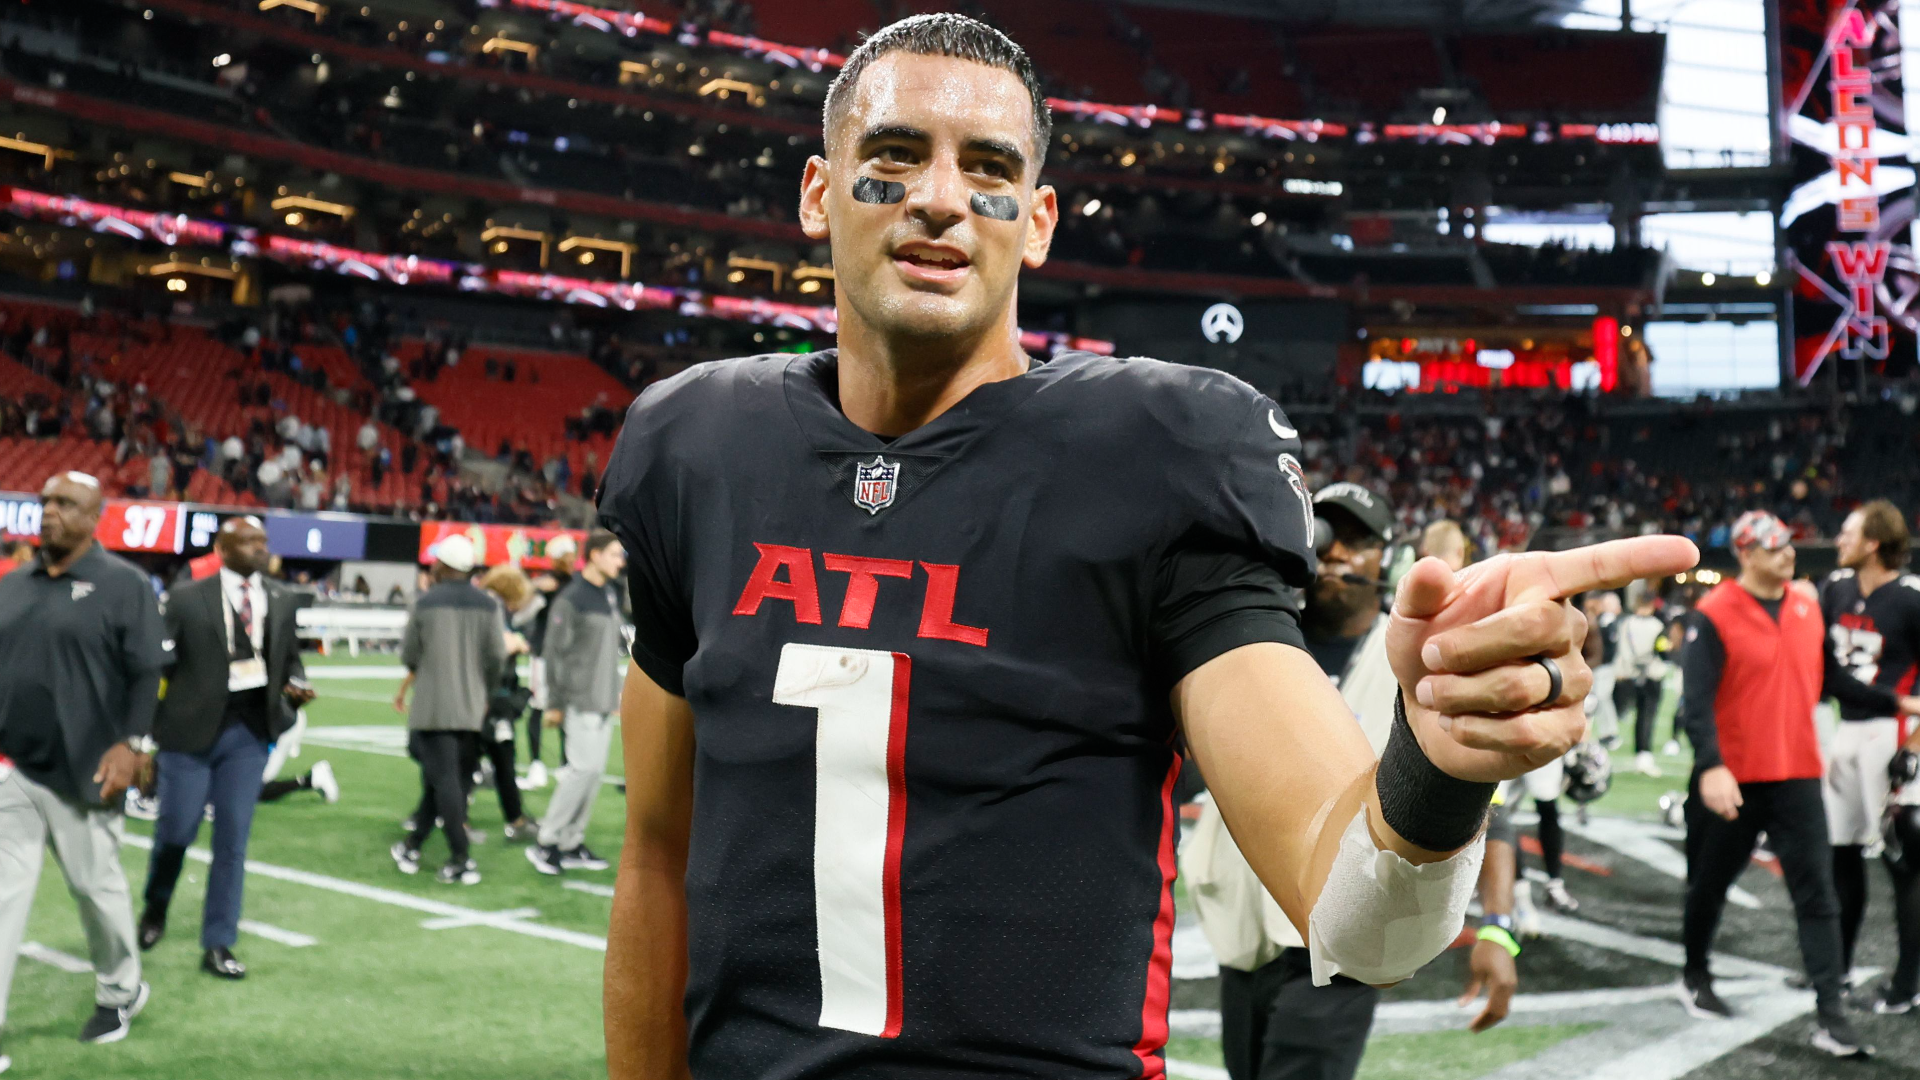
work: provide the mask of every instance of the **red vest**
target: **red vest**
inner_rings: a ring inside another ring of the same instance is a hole
[[[1723,761],[1740,783],[1822,777],[1824,769],[1812,713],[1823,689],[1825,624],[1816,602],[1789,586],[1777,621],[1736,581],[1730,579],[1715,587],[1698,605],[1698,610],[1712,622],[1724,647],[1726,659],[1715,702],[1716,727]]]

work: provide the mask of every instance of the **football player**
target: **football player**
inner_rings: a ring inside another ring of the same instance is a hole
[[[1844,966],[1851,970],[1855,942],[1867,908],[1866,854],[1881,846],[1884,813],[1893,788],[1912,779],[1910,761],[1920,749],[1920,727],[1913,722],[1920,703],[1913,695],[1920,662],[1920,576],[1905,573],[1911,538],[1903,513],[1889,501],[1875,499],[1848,515],[1835,542],[1839,566],[1821,586],[1821,602],[1834,661],[1865,683],[1880,687],[1893,708],[1875,708],[1843,700],[1839,709],[1841,722],[1829,745],[1824,790],[1834,850],[1834,871],[1840,903]],[[1887,864],[1893,877],[1902,956],[1894,977],[1874,1005],[1882,1013],[1905,1013],[1920,1003],[1920,925],[1906,925],[1920,920],[1920,880],[1891,859]],[[1920,784],[1905,784],[1901,801],[1920,801]]]
[[[1689,567],[1698,553],[1683,538],[1647,537],[1576,551],[1491,559],[1458,576],[1433,559],[1414,565],[1397,593],[1386,646],[1404,705],[1380,760],[1305,647],[1288,589],[1312,582],[1315,560],[1299,438],[1278,406],[1243,383],[1216,371],[1071,353],[1038,364],[1021,349],[1015,314],[1019,271],[1045,262],[1060,206],[1037,177],[1051,141],[1049,111],[1027,56],[996,30],[956,14],[895,22],[855,50],[827,96],[823,154],[807,163],[799,208],[808,235],[831,245],[837,280],[838,350],[707,363],[647,389],[631,408],[602,485],[600,518],[626,545],[636,628],[621,716],[630,809],[609,936],[605,1014],[610,1073],[619,1080],[1163,1076],[1170,976],[1178,747],[1190,747],[1249,863],[1309,944],[1316,982],[1341,974],[1373,985],[1403,980],[1455,938],[1479,869],[1480,836],[1494,784],[1561,756],[1585,730],[1584,620],[1563,598]]]

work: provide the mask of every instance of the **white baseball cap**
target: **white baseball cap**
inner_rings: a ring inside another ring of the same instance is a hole
[[[436,562],[460,573],[471,573],[476,565],[476,556],[473,543],[466,535],[455,534],[446,537],[433,546],[429,553]]]

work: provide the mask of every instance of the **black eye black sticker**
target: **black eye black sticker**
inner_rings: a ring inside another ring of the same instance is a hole
[[[853,181],[852,196],[856,201],[872,204],[893,204],[903,201],[905,194],[905,187],[902,183],[867,177],[858,177]]]
[[[1001,195],[991,195],[977,192],[971,195],[971,207],[977,213],[983,216],[1004,221],[1014,221],[1019,217],[1020,209],[1018,201],[1013,197]]]

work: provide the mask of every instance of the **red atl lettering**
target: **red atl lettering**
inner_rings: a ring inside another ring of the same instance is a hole
[[[959,567],[955,565],[940,565],[921,562],[921,566],[927,573],[929,578],[918,633],[918,637],[949,640],[984,647],[988,640],[988,629],[952,623],[952,617],[958,585]]]
[[[877,598],[879,576],[907,579],[912,578],[913,564],[910,560],[868,558],[826,553],[823,560],[829,572],[843,572],[850,575],[837,625],[845,628],[868,629]]]
[[[784,600],[793,604],[797,623],[821,625],[822,615],[812,551],[808,548],[755,543],[759,558],[733,611],[734,616],[758,616],[765,600]],[[914,561],[823,553],[826,571],[848,574],[848,585],[836,625],[843,628],[869,630],[877,599],[879,577],[910,579],[913,575]],[[988,643],[989,629],[954,622],[954,609],[959,586],[960,566],[921,562],[927,578],[917,636],[924,639],[938,639],[984,647]],[[785,581],[777,576],[784,566]]]
[[[764,600],[787,600],[793,604],[796,623],[821,624],[821,611],[810,549],[754,543],[760,557],[732,614],[744,616],[757,615]],[[775,580],[775,575],[784,565],[789,576],[785,582]]]

